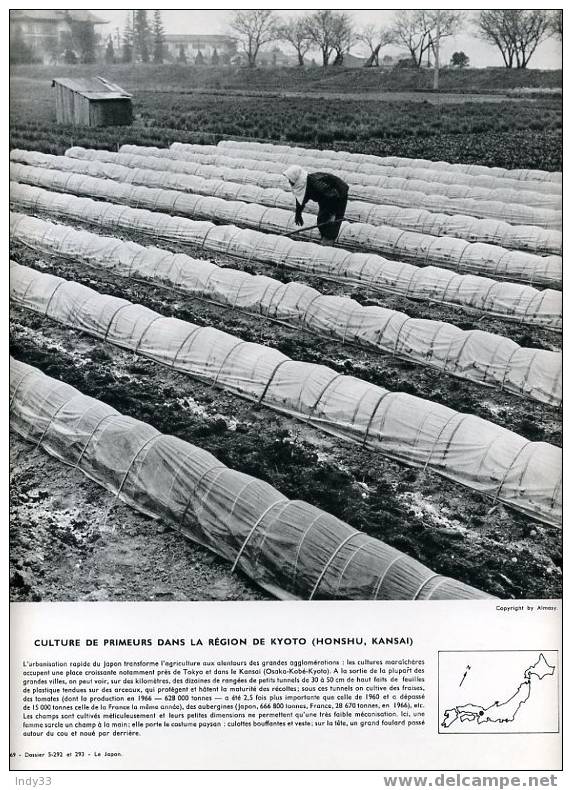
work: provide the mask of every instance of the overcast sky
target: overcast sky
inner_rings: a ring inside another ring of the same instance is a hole
[[[161,10],[164,27],[167,33],[211,34],[216,33],[229,33],[228,20],[231,12],[218,10]],[[474,33],[473,19],[476,13],[466,11],[467,20],[462,33],[442,40],[442,62],[447,64],[453,52],[462,50],[470,57],[470,65],[476,67],[503,66],[502,58],[497,48],[479,39]],[[530,68],[554,69],[562,67],[561,50],[561,42],[556,39],[549,39],[540,45],[530,61]],[[348,10],[358,28],[367,24],[385,26],[389,24],[394,12],[381,10]],[[113,10],[94,10],[93,13],[109,22],[108,26],[98,28],[100,32],[106,34],[110,32],[114,34],[117,27],[121,33],[125,25],[127,11]],[[383,49],[382,54],[395,54],[403,49],[393,46]],[[351,49],[354,54],[365,54],[364,48],[357,45]],[[294,16],[301,12],[291,11],[278,11],[282,16]],[[286,52],[290,52],[288,45],[281,43],[281,48]],[[153,11],[149,11],[150,18]]]

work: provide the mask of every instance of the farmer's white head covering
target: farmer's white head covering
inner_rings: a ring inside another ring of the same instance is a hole
[[[292,165],[285,170],[283,174],[288,180],[291,186],[293,192],[297,200],[302,203],[304,199],[306,190],[308,173],[302,168],[296,165]]]

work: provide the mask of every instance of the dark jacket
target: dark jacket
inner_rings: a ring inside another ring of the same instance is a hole
[[[333,214],[342,201],[347,201],[348,190],[348,186],[341,178],[329,173],[317,172],[315,173],[310,173],[307,178],[307,184],[305,196],[300,208],[303,209],[308,201],[312,201],[317,202],[321,209],[331,208]]]
[[[319,229],[322,237],[332,240],[337,238],[346,209],[349,187],[342,179],[330,173],[318,172],[308,174],[306,190],[302,205],[296,199],[296,217],[302,220],[302,212],[307,202],[313,201],[319,204],[318,224],[324,226]]]

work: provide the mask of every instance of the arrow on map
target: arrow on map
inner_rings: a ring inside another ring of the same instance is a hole
[[[468,664],[461,680],[459,684],[459,688],[462,685],[465,678],[468,672],[471,668]]]

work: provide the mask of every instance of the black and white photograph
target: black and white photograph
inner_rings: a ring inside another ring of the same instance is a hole
[[[10,11],[10,593],[12,602],[466,601],[562,598],[562,9],[407,10],[31,10]]]

